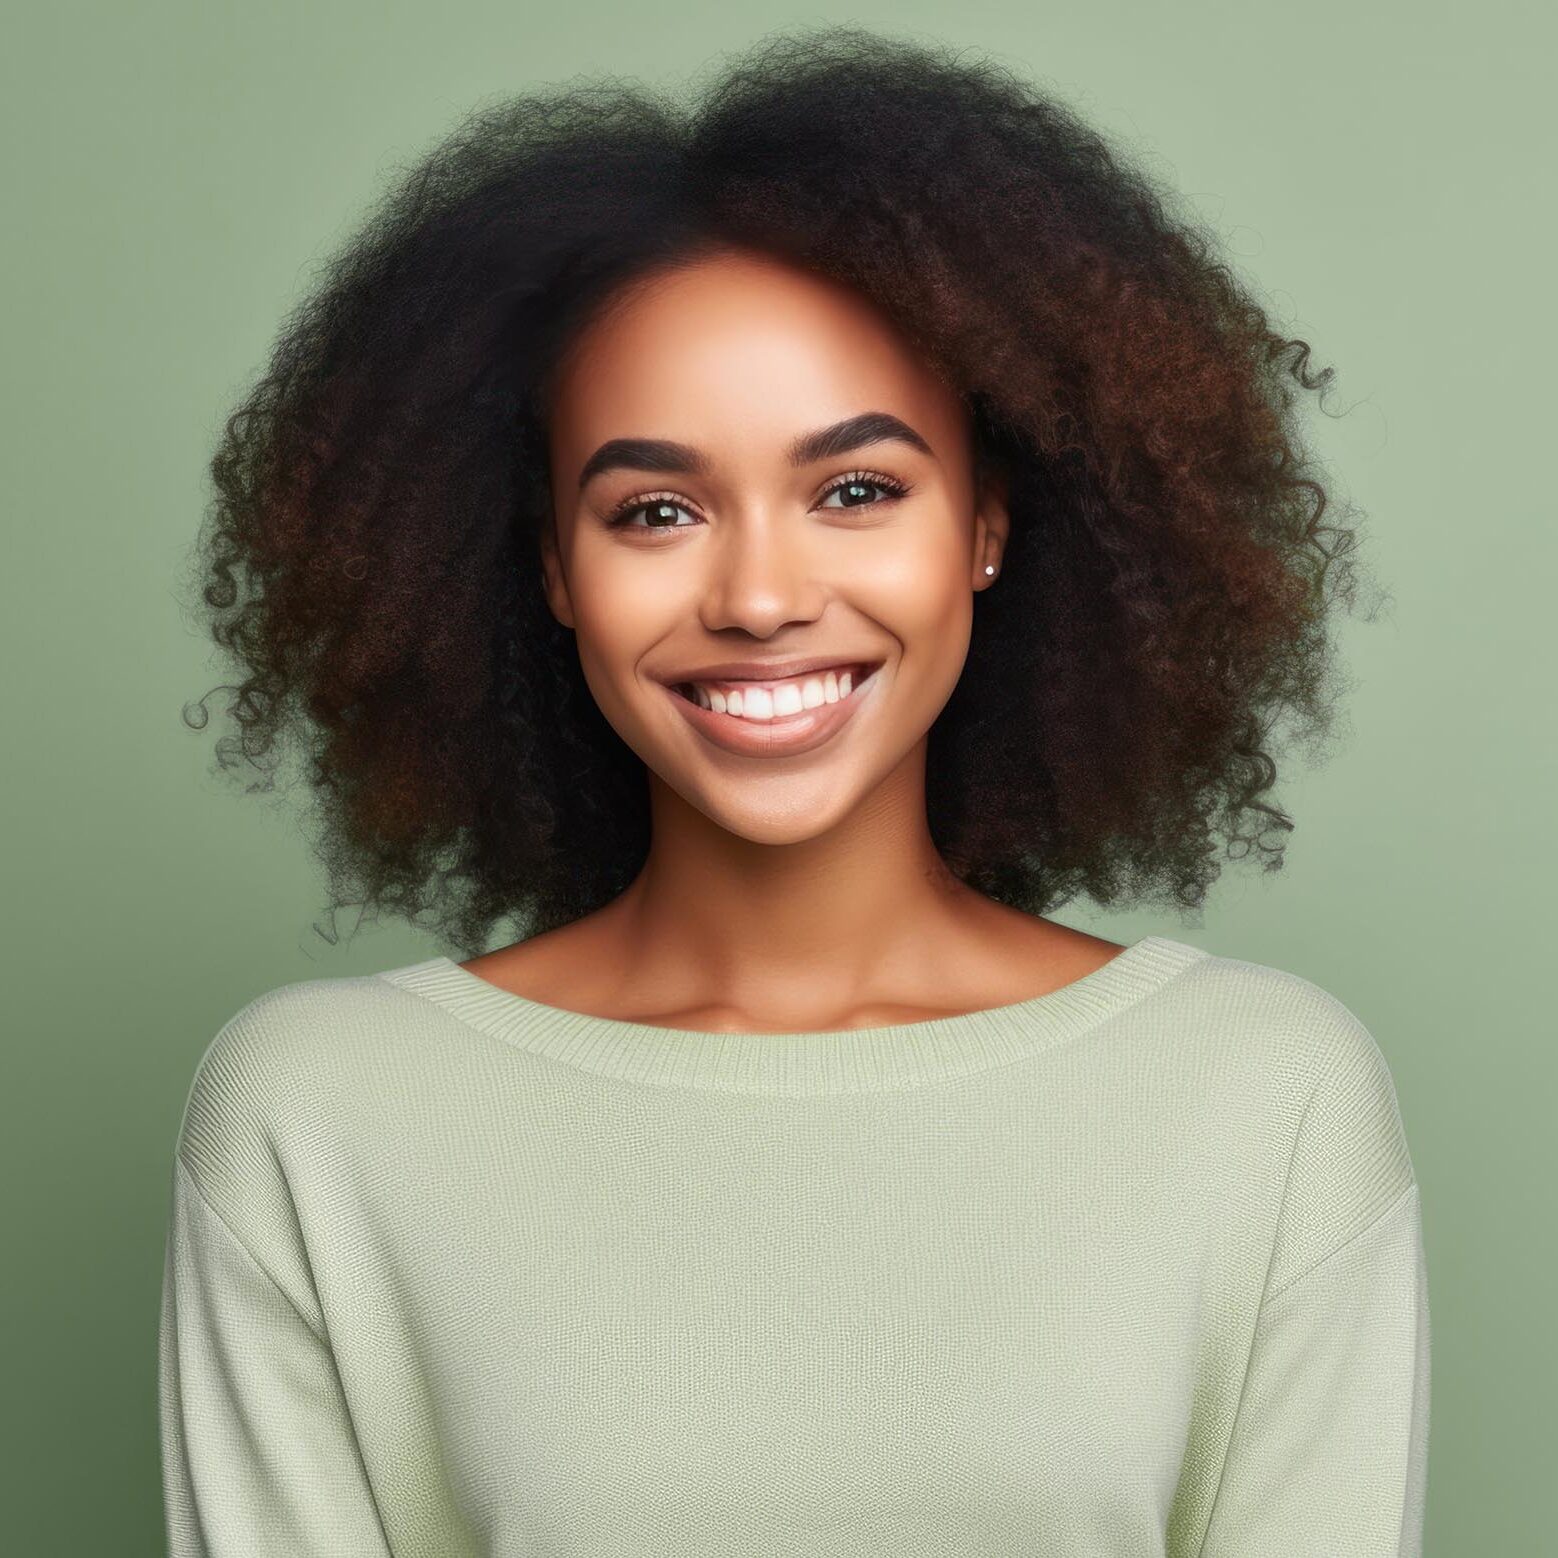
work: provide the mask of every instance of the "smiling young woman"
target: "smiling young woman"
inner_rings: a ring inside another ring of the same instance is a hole
[[[1383,1053],[1347,1007],[1298,975],[1153,935],[1121,946],[1045,917],[1068,900],[1199,902],[1217,871],[1211,836],[1280,861],[1264,737],[1279,712],[1317,731],[1327,720],[1325,611],[1351,566],[1289,421],[1308,347],[1283,340],[1167,200],[1068,112],[994,66],[848,29],[768,41],[686,114],[625,87],[522,98],[474,116],[346,247],[222,443],[207,561],[215,634],[249,669],[233,709],[251,763],[305,721],[335,898],[394,907],[466,954],[265,991],[212,1039],[190,1088],[175,1159],[160,1342],[163,1467],[172,1554],[743,1554],[1357,1555],[1419,1552],[1428,1426],[1427,1295],[1416,1178]],[[482,951],[499,919],[523,934]]]

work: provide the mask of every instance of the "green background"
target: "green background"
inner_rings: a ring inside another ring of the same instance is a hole
[[[672,87],[763,34],[823,19],[811,10],[671,2],[637,12],[595,4],[36,4],[11,14],[4,53],[5,483],[5,1008],[6,1375],[0,1549],[21,1554],[156,1554],[163,1546],[155,1417],[155,1333],[172,1151],[191,1070],[220,1024],[251,996],[286,981],[380,970],[447,950],[390,921],[330,946],[313,933],[324,889],[299,822],[303,794],[251,797],[210,770],[221,717],[197,734],[179,716],[227,670],[179,607],[179,576],[206,502],[205,466],[222,418],[261,363],[280,320],[392,171],[432,144],[476,101],[578,76],[620,75]],[[895,1],[830,17],[990,52],[1062,97],[1185,192],[1286,326],[1339,374],[1309,432],[1340,493],[1364,511],[1365,561],[1393,599],[1376,621],[1340,620],[1351,716],[1322,762],[1283,761],[1276,799],[1297,818],[1282,873],[1230,862],[1198,921],[1070,906],[1056,917],[1123,942],[1152,931],[1300,973],[1336,994],[1369,1025],[1391,1065],[1422,1190],[1434,1352],[1427,1550],[1434,1555],[1551,1553],[1554,1511],[1552,915],[1554,503],[1552,499],[1552,8],[1388,3],[962,4],[944,9]]]

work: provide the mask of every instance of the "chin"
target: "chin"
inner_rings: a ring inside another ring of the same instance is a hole
[[[819,771],[816,775],[731,780],[728,784],[671,783],[684,802],[724,831],[754,844],[789,846],[822,837],[844,822],[870,789],[842,784],[838,776]]]

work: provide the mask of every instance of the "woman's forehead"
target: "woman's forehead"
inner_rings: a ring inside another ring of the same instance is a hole
[[[553,403],[554,455],[581,461],[605,438],[649,437],[779,455],[817,427],[871,410],[885,412],[916,428],[933,447],[960,423],[958,399],[885,314],[850,288],[779,261],[722,256],[654,277],[615,299],[582,333],[559,371]]]

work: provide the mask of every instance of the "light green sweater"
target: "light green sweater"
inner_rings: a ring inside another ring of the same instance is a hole
[[[590,1017],[508,994],[442,956],[370,976],[309,979],[261,994],[225,1023],[198,1064],[176,1144],[160,1338],[164,1502],[173,1558],[458,1558],[478,1554],[583,1558],[956,1558],[1377,1558],[1420,1553],[1429,1409],[1428,1305],[1417,1184],[1385,1058],[1343,1003],[1300,976],[1151,935],[1061,991],[986,1011],[873,1029],[797,1034],[707,1033]]]

